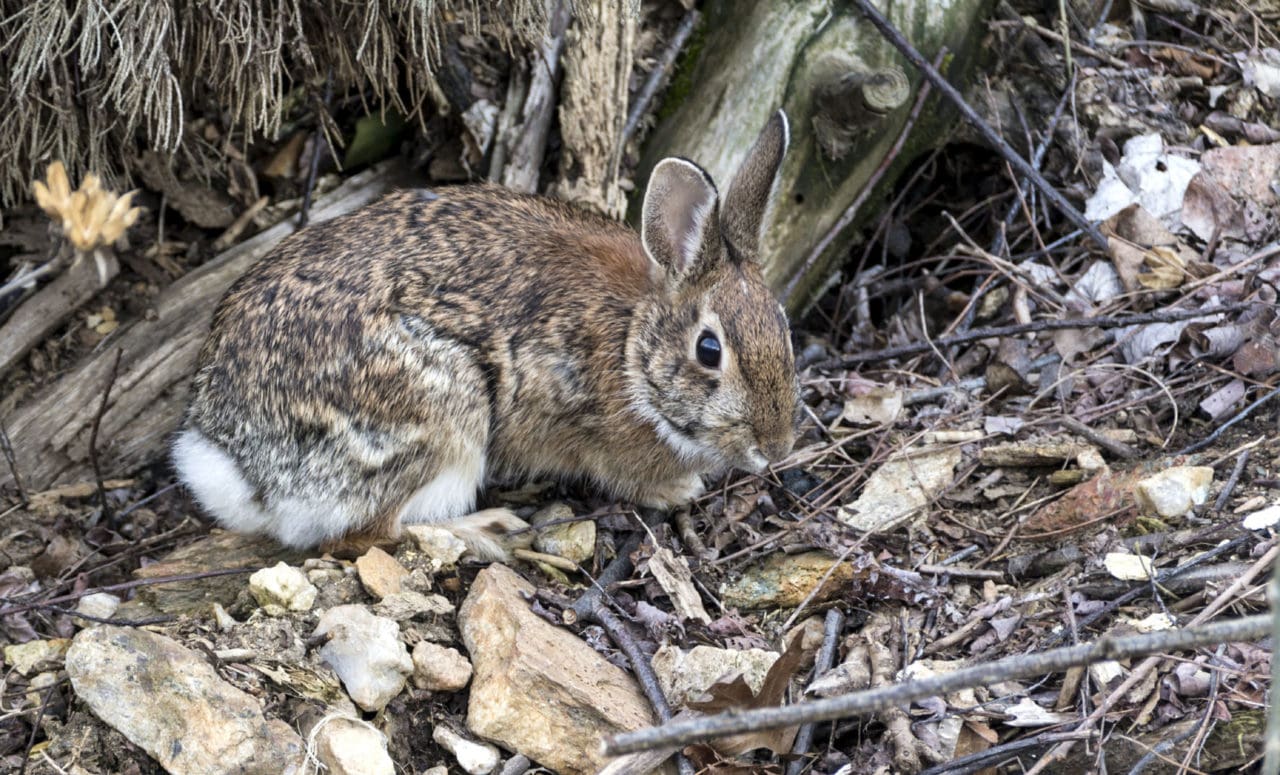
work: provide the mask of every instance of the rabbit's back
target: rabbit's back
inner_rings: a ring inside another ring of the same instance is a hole
[[[556,202],[486,186],[451,189],[438,197],[414,191],[398,192],[357,213],[309,228],[289,238],[235,283],[218,308],[194,378],[187,424],[194,432],[179,442],[178,466],[228,468],[205,499],[235,496],[222,510],[242,514],[242,526],[280,533],[282,520],[308,526],[294,543],[304,544],[341,534],[350,523],[395,522],[411,501],[446,512],[469,507],[479,481],[492,471],[527,472],[538,467],[516,464],[544,439],[606,434],[622,403],[620,384],[629,310],[656,282],[636,236],[625,227]],[[576,463],[572,442],[559,451],[569,459],[548,459],[548,471]],[[298,515],[319,510],[330,513],[330,521]],[[415,492],[421,482],[435,482],[436,491]]]

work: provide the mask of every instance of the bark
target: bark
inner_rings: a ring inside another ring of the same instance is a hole
[[[814,300],[848,248],[850,236],[877,208],[873,197],[845,233],[830,243],[830,249],[809,262],[809,254],[855,200],[902,132],[923,78],[868,23],[847,6],[820,0],[798,0],[786,3],[756,3],[749,0],[714,0],[707,4],[702,30],[666,99],[663,119],[648,142],[636,178],[639,191],[653,166],[665,156],[682,155],[706,167],[723,193],[770,112],[783,106],[791,120],[791,143],[767,223],[762,253],[767,258],[766,277],[777,293],[794,286],[786,302],[792,312],[802,311]],[[958,86],[977,63],[989,0],[956,0],[950,3],[876,0],[876,4],[928,59],[945,45],[953,55],[943,71]],[[911,131],[910,140],[878,186],[886,191],[913,157],[945,140],[948,118],[935,97]],[[631,201],[631,220],[638,221],[639,195]]]

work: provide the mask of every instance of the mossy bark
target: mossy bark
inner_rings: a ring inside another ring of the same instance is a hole
[[[876,209],[873,195],[847,229],[816,260],[808,261],[811,252],[854,201],[886,157],[906,124],[923,77],[848,3],[813,0],[764,4],[749,0],[712,0],[707,6],[703,24],[679,68],[659,116],[663,117],[646,145],[637,175],[638,193],[655,163],[669,155],[685,156],[705,166],[723,192],[770,112],[782,106],[791,118],[792,136],[765,235],[766,277],[780,295],[790,287],[786,305],[795,313],[810,305],[848,248],[850,236]],[[985,17],[991,0],[903,0],[875,3],[926,57],[931,58],[945,45],[950,53],[943,70],[961,89],[981,61]],[[821,143],[814,125],[822,126],[821,94],[830,90],[830,62],[853,60],[869,71],[898,68],[906,74],[910,86],[904,102],[882,116],[866,116],[861,126],[850,127],[839,158],[832,158],[830,143]],[[878,185],[886,191],[911,159],[946,140],[948,126],[957,116],[933,96],[910,131],[908,142]],[[635,223],[641,195],[634,195],[629,215]]]

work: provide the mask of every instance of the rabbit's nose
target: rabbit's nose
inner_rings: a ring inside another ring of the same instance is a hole
[[[771,463],[776,463],[781,461],[787,457],[792,450],[794,443],[794,439],[789,437],[784,439],[776,439],[760,444],[758,448],[761,454]]]

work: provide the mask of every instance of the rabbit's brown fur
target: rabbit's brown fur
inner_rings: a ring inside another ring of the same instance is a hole
[[[735,466],[754,469],[788,454],[794,441],[798,396],[786,315],[769,294],[756,263],[759,224],[787,137],[781,113],[766,130],[727,198],[721,222],[718,197],[707,176],[690,163],[671,159],[655,171],[646,201],[644,239],[620,224],[550,199],[485,185],[395,193],[351,215],[309,228],[290,237],[234,284],[219,306],[198,363],[184,430],[174,449],[179,472],[203,504],[228,526],[271,533],[290,545],[305,546],[354,534],[394,536],[401,521],[452,523],[472,510],[477,489],[487,480],[545,476],[585,479],[624,499],[664,508],[684,502],[701,492],[700,475]],[[696,360],[696,339],[710,330],[723,343],[720,367],[711,370]]]

